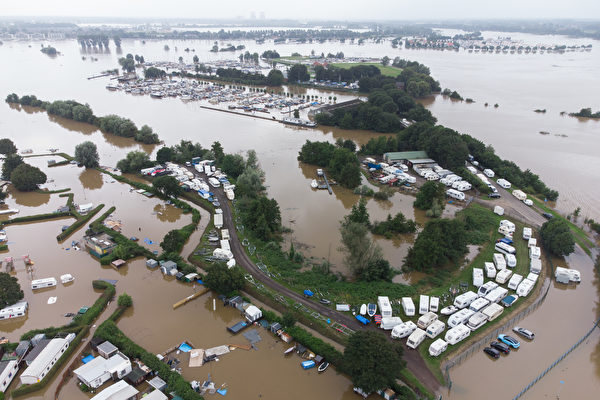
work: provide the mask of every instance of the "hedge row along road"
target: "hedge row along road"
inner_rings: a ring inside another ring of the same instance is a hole
[[[229,201],[221,188],[215,188],[213,192],[221,205],[223,212],[223,229],[229,229],[231,249],[237,264],[253,275],[255,279],[259,281],[266,286],[302,304],[308,308],[314,310],[327,317],[356,331],[360,330],[369,329],[381,331],[373,325],[365,326],[360,323],[354,318],[336,311],[323,304],[308,300],[303,296],[268,277],[254,264],[247,254],[237,235],[232,213],[229,205]],[[436,378],[429,369],[420,355],[417,351],[411,350],[404,345],[404,358],[407,363],[407,367],[424,386],[434,393],[439,389],[440,385]],[[385,335],[391,340],[391,336]]]

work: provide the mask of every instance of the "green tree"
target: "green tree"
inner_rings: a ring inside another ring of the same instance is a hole
[[[22,157],[15,153],[13,154],[9,154],[5,157],[4,162],[2,168],[2,179],[6,180],[10,180],[10,177],[13,170],[24,162]]]
[[[246,168],[249,169],[253,169],[257,170],[260,169],[258,162],[258,158],[255,150],[251,149],[247,151],[246,157]]]
[[[369,282],[378,281],[391,281],[393,276],[391,267],[389,261],[382,258],[375,258],[370,260],[357,272],[357,276],[358,280],[363,281]]]
[[[245,171],[246,163],[241,155],[237,154],[228,154],[223,157],[221,164],[221,168],[224,173],[233,178],[236,179]]]
[[[345,217],[345,223],[353,222],[358,223],[364,224],[368,227],[370,224],[368,211],[366,207],[367,200],[363,197],[361,197],[358,203],[353,205],[350,214]]]
[[[10,179],[12,183],[18,190],[23,191],[32,191],[38,189],[38,185],[45,183],[47,179],[46,174],[44,173],[38,168],[25,163],[22,163],[13,170],[10,176]]]
[[[445,204],[445,187],[442,183],[434,181],[426,181],[421,188],[417,194],[414,206],[420,209],[425,210],[431,209],[434,203],[434,200],[438,200],[439,204]]]
[[[99,164],[99,157],[96,145],[90,141],[86,141],[76,146],[74,158],[80,164],[81,164],[87,168],[96,168]]]
[[[294,118],[300,118],[300,114],[298,109],[295,109],[293,113]]]
[[[238,202],[243,222],[246,228],[251,230],[259,239],[266,241],[274,239],[281,230],[281,213],[276,199],[269,199],[265,196],[259,196],[257,197],[243,197]]]
[[[133,305],[133,302],[131,296],[124,292],[118,297],[118,306],[121,307],[125,308],[129,307]]]
[[[236,266],[229,268],[224,263],[217,263],[210,265],[207,269],[207,273],[204,280],[206,286],[218,293],[228,296],[244,288],[245,282],[244,272],[240,267]]]
[[[553,218],[543,224],[540,230],[541,241],[544,247],[552,253],[553,255],[561,257],[570,254],[574,251],[575,247],[574,239],[567,222],[559,218]]]
[[[162,164],[173,160],[174,154],[174,150],[170,147],[165,146],[160,148],[157,152],[156,157],[156,161]]]
[[[375,331],[359,331],[352,335],[344,351],[343,363],[354,385],[359,388],[368,393],[387,388],[393,384],[399,379],[401,371],[405,366],[403,358],[403,350],[400,344],[388,341],[384,335]]]
[[[2,138],[4,139],[0,139],[0,154],[8,155],[9,154],[13,154],[17,152],[17,148],[11,140],[7,138]]]
[[[179,253],[185,242],[185,238],[179,230],[170,230],[165,236],[160,244],[160,246],[164,252],[169,253]]]
[[[117,168],[121,170],[124,173],[137,173],[142,169],[150,167],[153,164],[149,158],[148,154],[142,151],[132,151],[127,154],[125,159],[120,160],[117,164]]]
[[[384,66],[388,66],[390,62],[390,58],[388,56],[384,56],[381,61],[381,64]]]
[[[176,197],[180,195],[182,191],[181,187],[176,179],[172,176],[160,176],[155,178],[152,183],[153,187],[156,192],[168,197]]]
[[[259,169],[253,169],[247,168],[238,178],[236,184],[236,197],[256,197],[264,190],[263,181],[263,172]]]
[[[133,72],[135,69],[135,60],[132,58],[126,57],[122,57],[119,59],[119,63],[124,70],[128,72]]]
[[[199,61],[199,57],[196,55],[194,55],[193,58],[193,63],[197,64]]]
[[[268,74],[267,76],[266,83],[268,86],[280,86],[282,85],[284,81],[284,77],[282,72],[281,71],[276,69],[272,69]]]
[[[211,150],[215,157],[217,164],[221,164],[222,161],[225,155],[223,148],[219,141],[215,141],[211,146]]]
[[[145,79],[161,79],[167,76],[165,71],[155,67],[149,67],[151,68],[147,68],[144,72]]]
[[[0,309],[13,305],[24,297],[24,294],[18,282],[17,278],[12,276],[8,273],[0,272]]]
[[[366,224],[355,222],[343,222],[340,229],[342,246],[340,249],[344,254],[344,262],[349,269],[357,277],[361,276],[361,272],[363,268],[374,260],[383,258],[381,248],[373,241],[369,235],[369,230]]]
[[[140,130],[136,133],[135,138],[136,141],[146,144],[154,144],[159,143],[159,139],[157,134],[153,132],[152,128],[151,128],[147,125],[143,125]]]
[[[285,312],[282,316],[282,325],[287,328],[294,326],[297,320],[294,315],[291,312],[287,311],[289,312]]]
[[[288,82],[305,82],[309,80],[310,76],[307,69],[307,66],[303,64],[295,64],[288,70]]]

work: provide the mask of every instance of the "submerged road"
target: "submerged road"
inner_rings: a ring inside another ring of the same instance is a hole
[[[347,326],[355,331],[368,329],[381,332],[381,330],[372,325],[366,326],[361,324],[354,318],[348,315],[336,311],[326,305],[317,302],[311,301],[302,295],[279,283],[263,273],[253,262],[247,254],[237,234],[236,227],[232,212],[223,190],[221,188],[212,190],[221,205],[223,212],[223,218],[224,228],[229,230],[231,250],[238,265],[248,272],[252,274],[255,279],[271,289],[327,317],[331,320]],[[440,388],[440,383],[429,369],[417,350],[408,349],[404,343],[404,360],[406,361],[408,370],[427,388],[434,393]],[[391,341],[397,342],[392,339],[389,335],[384,335]],[[195,172],[191,168],[190,171]]]

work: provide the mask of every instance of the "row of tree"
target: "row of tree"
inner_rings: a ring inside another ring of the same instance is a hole
[[[331,176],[340,184],[345,187],[353,189],[360,185],[361,181],[360,163],[354,151],[354,144],[352,143],[345,146],[343,142],[336,145],[326,142],[311,142],[308,139],[301,149],[298,156],[298,160],[307,163],[327,168]]]
[[[92,110],[88,104],[82,104],[72,100],[48,102],[37,99],[35,95],[25,95],[20,98],[15,93],[7,95],[6,102],[43,108],[50,114],[57,115],[64,118],[95,125],[105,132],[119,136],[132,138],[139,142],[147,144],[154,144],[159,142],[158,135],[149,127],[145,125],[139,130],[132,120],[114,115],[109,115],[102,117],[98,117],[94,115]]]

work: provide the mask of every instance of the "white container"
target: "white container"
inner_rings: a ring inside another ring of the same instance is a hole
[[[516,290],[516,293],[521,297],[525,297],[529,295],[535,284],[536,283],[528,279],[524,279],[518,286]]]
[[[480,312],[476,313],[470,317],[467,323],[467,327],[473,331],[479,328],[485,324],[488,320],[487,316]]]
[[[489,262],[485,262],[484,265],[484,270],[485,268],[487,278],[495,278],[496,274],[496,269],[493,263]]]
[[[391,330],[396,326],[402,324],[402,322],[401,318],[397,317],[384,317],[386,318],[382,318],[380,326],[381,329],[387,330]]]
[[[493,178],[495,175],[494,171],[493,171],[490,169],[484,169],[483,171],[484,175],[488,177],[489,178]]]
[[[541,259],[537,258],[539,259],[531,259],[530,262],[530,272],[536,274],[540,274],[542,268],[542,264]]]
[[[391,317],[392,315],[392,308],[390,304],[389,298],[386,296],[378,296],[378,301],[377,301],[381,316],[384,317]]]
[[[493,256],[493,262],[497,270],[502,270],[506,269],[506,261],[503,255],[503,254],[498,253],[494,253]]]
[[[480,297],[484,297],[499,286],[498,285],[497,283],[493,281],[488,281],[478,289],[478,296]]]
[[[432,312],[433,312],[437,313],[439,308],[439,298],[437,297],[431,296],[430,299],[430,306],[429,310]]]
[[[497,288],[493,290],[484,297],[492,303],[496,303],[502,300],[508,294],[508,290],[505,288],[501,287],[497,287]]]
[[[532,236],[532,228],[528,227],[524,227],[523,230],[522,236],[524,240],[529,240]]]
[[[504,284],[509,280],[513,273],[512,271],[507,269],[500,270],[497,274],[495,279],[498,284]]]
[[[505,254],[506,262],[507,267],[511,268],[515,268],[517,264],[517,260],[515,255],[513,254]]]
[[[495,245],[495,250],[501,253],[506,254],[516,254],[516,250],[514,247],[507,244],[503,242],[497,242]]]
[[[471,310],[467,309],[463,309],[451,315],[448,319],[448,327],[453,328],[461,324],[464,324],[475,312]]]
[[[479,268],[473,268],[473,273],[472,271],[473,277],[473,284],[475,287],[479,287],[483,285],[484,279],[483,270]]]
[[[53,287],[57,285],[57,281],[54,277],[50,277],[50,278],[39,279],[31,281],[31,289],[34,290],[41,289],[49,287]]]
[[[504,309],[501,305],[494,303],[493,303],[488,306],[482,310],[482,312],[488,319],[488,321],[491,321],[495,319],[502,314],[502,313]]]
[[[494,213],[500,216],[504,215],[504,208],[498,205],[497,204],[494,208]]]
[[[489,300],[488,300],[483,297],[479,297],[479,298],[472,302],[470,306],[469,305],[469,309],[475,312],[478,312],[490,304]]]
[[[539,259],[541,256],[541,251],[540,247],[534,246],[533,246],[529,248],[529,253],[530,259]]]

